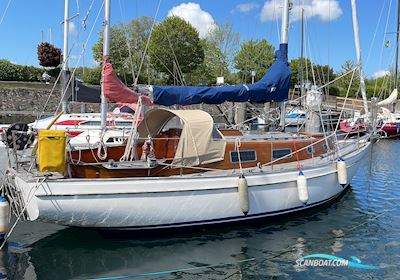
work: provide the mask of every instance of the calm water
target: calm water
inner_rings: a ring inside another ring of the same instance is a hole
[[[201,268],[152,276],[152,279],[341,279],[399,279],[400,247],[400,177],[397,169],[400,164],[400,140],[382,141],[374,146],[370,159],[364,162],[353,180],[352,187],[340,201],[320,211],[297,217],[251,227],[208,231],[189,235],[155,239],[148,238],[124,240],[104,239],[96,231],[65,228],[35,223],[21,224],[17,229],[9,245],[8,252],[3,252],[0,259],[3,265],[2,271],[8,274],[9,279],[81,279],[131,275],[161,271],[201,267]],[[298,268],[295,262],[299,257],[315,253],[331,254],[348,259],[352,256],[358,257],[363,264],[385,266],[376,270],[367,270],[348,267],[342,268],[317,267]]]

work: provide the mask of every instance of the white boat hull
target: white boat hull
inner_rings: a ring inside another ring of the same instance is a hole
[[[237,187],[238,181],[238,175],[223,176],[219,175],[176,176],[164,178],[92,179],[69,179],[47,180],[36,188],[36,181],[28,181],[18,175],[14,176],[15,188],[20,190],[27,206],[27,213],[29,219],[71,226],[120,229],[128,228],[138,230],[180,227],[235,222],[290,213],[310,208],[330,201],[341,194],[345,188],[338,183],[336,161],[332,161],[320,166],[302,169],[308,182],[309,200],[306,205],[299,201],[296,182],[298,174],[297,170],[252,173],[246,174],[249,191],[250,210],[247,216],[241,212]],[[363,157],[369,149],[371,143],[364,143],[363,147],[345,156],[349,181],[353,177]]]

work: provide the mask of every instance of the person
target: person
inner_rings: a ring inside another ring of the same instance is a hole
[[[49,84],[50,79],[51,77],[47,72],[46,70],[42,75],[42,77],[43,81],[47,84]]]

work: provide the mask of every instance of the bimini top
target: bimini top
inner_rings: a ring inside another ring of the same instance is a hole
[[[221,136],[221,139],[213,139],[213,133],[214,125],[212,117],[206,112],[199,110],[171,110],[160,108],[148,110],[145,115],[143,120],[138,127],[139,138],[155,137],[173,117],[178,117],[182,124],[182,131],[172,164],[182,166],[197,166],[201,164],[205,164],[223,160],[225,151],[225,141]]]
[[[153,103],[166,106],[177,105],[185,105],[205,103],[206,104],[220,104],[227,101],[232,102],[269,102],[273,101],[278,102],[283,101],[288,99],[289,86],[291,74],[287,59],[288,44],[281,44],[279,49],[275,54],[276,60],[262,79],[253,84],[247,84],[235,86],[216,86],[212,87],[204,86],[197,87],[189,86],[154,86],[153,91]]]

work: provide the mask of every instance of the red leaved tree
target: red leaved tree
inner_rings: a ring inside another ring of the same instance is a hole
[[[57,48],[53,45],[47,42],[42,42],[42,43],[38,45],[38,56],[39,64],[44,67],[57,67],[61,62],[61,49]]]

